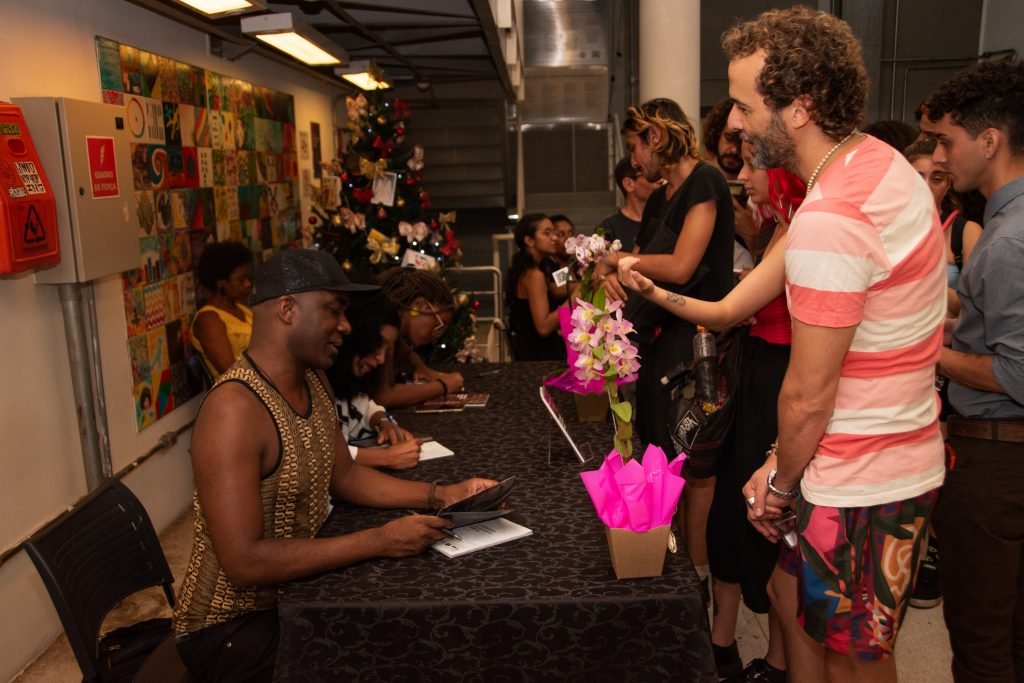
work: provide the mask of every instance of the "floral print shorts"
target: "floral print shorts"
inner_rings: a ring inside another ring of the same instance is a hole
[[[881,660],[892,655],[898,629],[907,609],[919,563],[926,549],[928,525],[938,493],[937,488],[913,498],[875,506],[852,508],[817,506],[800,497],[796,504],[799,553],[785,553],[786,561],[780,556],[780,568],[797,568],[799,617],[805,632],[829,649],[866,660]]]

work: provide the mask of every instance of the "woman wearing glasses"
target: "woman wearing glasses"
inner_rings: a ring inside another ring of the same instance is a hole
[[[384,272],[380,277],[379,283],[387,297],[399,308],[401,315],[400,336],[388,361],[392,370],[385,385],[373,398],[387,408],[409,406],[463,389],[463,376],[459,373],[442,373],[428,367],[414,350],[439,339],[453,319],[455,306],[451,290],[441,277],[429,271],[398,267]]]
[[[506,279],[506,298],[510,313],[511,345],[516,361],[550,360],[566,360],[566,350],[563,340],[558,332],[559,324],[557,308],[559,300],[549,289],[541,264],[545,258],[556,259],[558,252],[558,237],[551,219],[542,213],[524,215],[517,223],[514,237],[518,249]]]

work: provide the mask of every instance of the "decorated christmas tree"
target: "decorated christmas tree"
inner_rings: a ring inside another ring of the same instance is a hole
[[[320,189],[315,194],[311,222],[313,247],[332,253],[355,281],[371,282],[379,273],[396,266],[430,269],[445,277],[461,256],[461,245],[454,231],[456,212],[438,212],[432,209],[429,194],[423,185],[425,154],[423,146],[406,144],[406,126],[411,113],[407,102],[389,99],[372,92],[368,100],[367,96],[347,97],[348,128],[342,157],[323,165]],[[423,353],[428,362],[441,362],[456,359],[464,362],[480,358],[474,337],[474,313],[480,302],[471,302],[466,294],[453,287],[457,308],[453,321],[442,337]]]

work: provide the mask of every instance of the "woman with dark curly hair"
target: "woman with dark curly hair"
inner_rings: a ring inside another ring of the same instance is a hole
[[[352,331],[345,339],[333,364],[327,373],[334,395],[339,422],[352,457],[363,465],[396,469],[412,468],[418,464],[420,446],[410,433],[400,429],[389,419],[385,409],[370,398],[386,383],[386,360],[398,339],[401,320],[398,311],[385,295],[378,293],[368,296],[352,296],[346,315],[352,323]]]
[[[240,242],[226,241],[206,244],[198,262],[197,275],[200,285],[209,292],[208,303],[198,310],[192,324],[191,343],[199,353],[213,378],[217,378],[228,369],[248,346],[252,328],[252,311],[242,302],[247,302],[252,285],[250,271],[252,259],[252,252]]]
[[[429,367],[414,350],[440,338],[455,316],[455,304],[451,289],[444,279],[435,273],[419,269],[396,267],[382,273],[379,279],[380,286],[392,303],[399,309],[401,317],[400,336],[395,345],[389,361],[391,369],[386,383],[373,398],[386,407],[403,407],[456,392],[464,387],[461,373],[443,373]]]

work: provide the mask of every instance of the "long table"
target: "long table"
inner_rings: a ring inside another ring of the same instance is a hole
[[[418,434],[429,434],[456,452],[454,456],[428,461],[399,476],[428,481],[454,482],[469,476],[518,477],[510,503],[519,521],[533,530],[532,536],[450,560],[431,549],[419,557],[368,561],[284,586],[280,602],[281,637],[276,676],[281,681],[644,681],[716,681],[715,670],[699,582],[685,551],[667,555],[663,577],[618,581],[613,574],[604,532],[577,474],[596,467],[611,445],[611,426],[604,423],[578,424],[569,397],[557,396],[574,437],[595,447],[598,457],[582,466],[550,422],[536,391],[543,377],[558,368],[553,363],[518,363],[507,365],[475,365],[462,368],[470,391],[491,393],[487,407],[443,414],[399,414],[403,426]],[[402,513],[364,509],[342,504],[335,508],[320,534],[334,536],[385,523]]]

